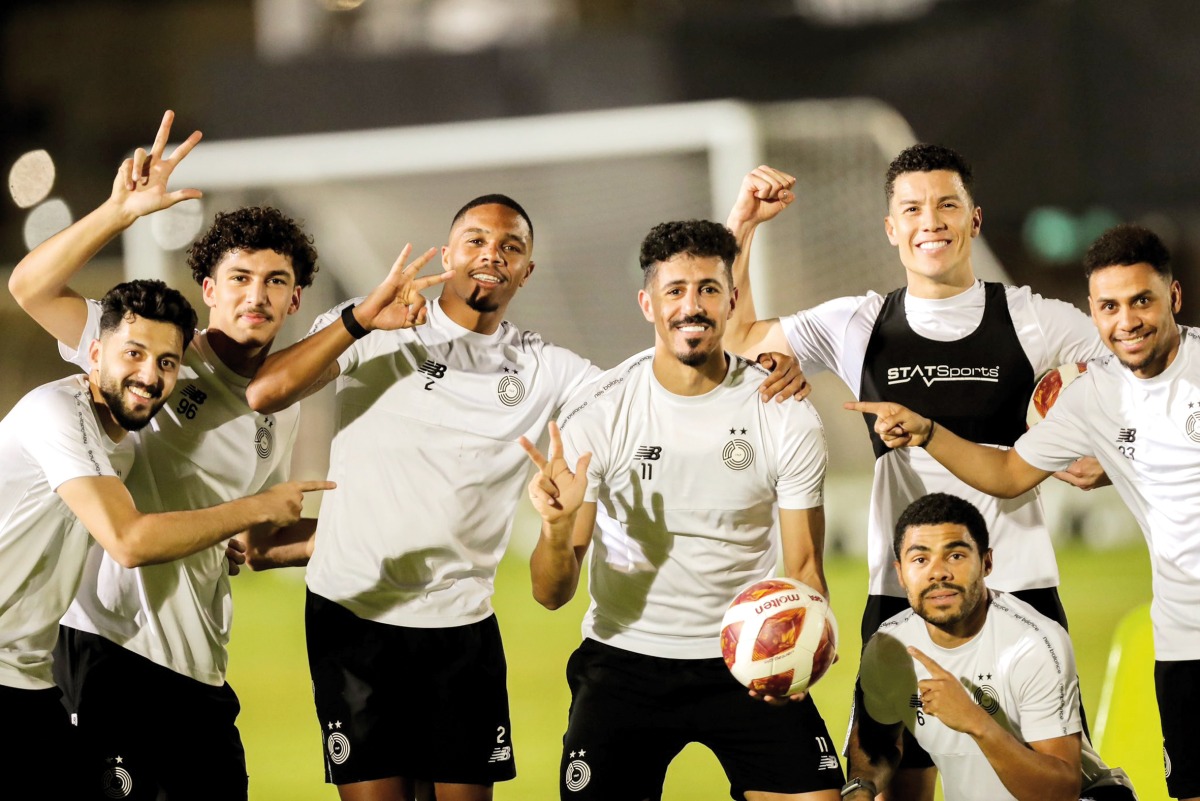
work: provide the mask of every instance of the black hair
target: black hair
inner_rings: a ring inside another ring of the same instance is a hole
[[[289,259],[294,273],[296,285],[300,287],[310,286],[317,271],[317,253],[312,240],[293,219],[276,208],[268,206],[252,206],[218,213],[209,229],[190,246],[188,253],[188,265],[197,284],[203,284],[204,279],[212,276],[216,267],[227,254],[234,251],[273,251]]]
[[[1091,244],[1084,257],[1083,263],[1085,275],[1090,277],[1094,271],[1111,266],[1125,266],[1143,263],[1149,264],[1155,271],[1170,281],[1172,274],[1169,251],[1158,235],[1146,228],[1133,224],[1121,224],[1107,230]]]
[[[181,293],[158,280],[150,279],[141,279],[118,284],[106,293],[101,300],[100,330],[102,335],[114,330],[131,317],[136,316],[155,321],[170,323],[179,328],[182,336],[184,351],[188,347],[196,331],[197,315],[193,308]]]
[[[974,204],[973,171],[963,156],[953,149],[941,145],[921,143],[908,147],[893,159],[887,170],[885,181],[885,198],[889,205],[893,196],[895,180],[903,173],[947,170],[958,174],[969,199]]]
[[[516,212],[528,225],[531,240],[533,238],[534,226],[529,216],[522,206],[510,197],[503,194],[494,193],[480,196],[473,199],[467,203],[456,213],[451,222],[451,230],[470,210],[483,205],[499,205],[504,206]]]
[[[911,528],[921,526],[937,525],[946,523],[964,526],[975,543],[981,556],[986,553],[990,546],[987,526],[981,514],[973,504],[957,496],[945,493],[931,493],[915,500],[900,515],[894,530],[893,550],[897,560],[901,560],[901,548],[905,533]]]
[[[727,277],[732,287],[732,264],[741,249],[732,233],[724,225],[706,220],[686,220],[660,223],[649,232],[641,244],[639,261],[644,273],[645,285],[649,286],[657,271],[657,265],[679,254],[686,254],[698,257],[717,257],[723,263]]]

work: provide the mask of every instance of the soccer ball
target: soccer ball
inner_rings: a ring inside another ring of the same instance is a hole
[[[723,658],[735,678],[746,687],[765,695],[783,697],[803,692],[825,674],[835,658],[838,638],[836,621],[826,599],[816,590],[801,582],[786,578],[773,578],[754,583],[741,590],[723,617],[720,641]]]
[[[1027,426],[1031,427],[1042,420],[1057,400],[1062,390],[1087,370],[1086,362],[1065,363],[1045,373],[1038,382],[1030,399],[1027,412]]]

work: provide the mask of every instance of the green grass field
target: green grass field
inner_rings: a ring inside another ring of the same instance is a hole
[[[241,728],[249,762],[252,801],[336,799],[336,790],[323,784],[320,735],[313,707],[303,641],[303,583],[301,570],[243,575],[235,579],[236,616],[229,679],[242,700]],[[583,593],[561,611],[547,612],[532,600],[525,557],[513,553],[502,563],[497,582],[496,605],[509,659],[513,731],[519,775],[515,781],[499,785],[494,796],[501,801],[552,801],[556,799],[559,750],[569,699],[563,674],[567,657],[579,640],[579,622],[587,604]],[[1132,607],[1150,598],[1149,566],[1145,548],[1140,546],[1098,552],[1070,546],[1059,551],[1063,601],[1071,621],[1085,706],[1094,722],[1112,633],[1118,621]],[[862,560],[834,557],[827,562],[827,575],[841,628],[840,660],[813,693],[833,737],[840,742],[845,730],[859,651],[858,620],[865,600],[866,566]],[[728,786],[715,759],[703,747],[690,746],[671,766],[665,799],[728,799]]]

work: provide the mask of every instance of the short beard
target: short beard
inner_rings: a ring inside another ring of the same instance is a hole
[[[491,313],[499,310],[500,304],[494,300],[481,298],[480,295],[482,290],[477,286],[465,300],[467,306],[473,310],[482,313]]]
[[[117,385],[115,381],[102,378],[100,385],[100,393],[106,404],[110,414],[122,429],[131,432],[138,431],[147,426],[154,416],[160,410],[166,399],[162,397],[162,387],[149,387],[137,382],[128,381],[121,385]],[[135,416],[125,408],[122,395],[125,386],[136,386],[149,390],[157,401],[152,403],[145,417]]]
[[[926,588],[917,599],[915,603],[910,599],[910,604],[919,616],[932,625],[942,628],[950,628],[973,616],[976,612],[981,601],[986,599],[986,591],[981,584],[975,584],[968,587],[944,582],[935,586]],[[957,612],[944,611],[937,613],[927,611],[924,602],[925,596],[933,591],[947,589],[959,592],[962,600]]]
[[[691,350],[683,352],[676,352],[676,358],[683,364],[690,367],[698,367],[704,364],[709,357],[709,354],[695,349],[700,343],[700,340],[685,340]]]

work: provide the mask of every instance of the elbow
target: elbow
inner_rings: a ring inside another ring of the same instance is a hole
[[[554,611],[562,607],[570,600],[570,596],[566,596],[562,593],[548,592],[544,590],[540,590],[535,586],[533,590],[533,594],[536,601],[542,606],[550,611]]]
[[[280,393],[272,389],[270,382],[260,378],[254,378],[246,388],[246,402],[255,411],[262,414],[272,414],[280,411],[288,405],[281,402]]]
[[[24,281],[21,269],[19,265],[10,276],[7,285],[10,293],[19,306],[24,310],[27,310],[27,305],[30,299],[30,295]]]
[[[137,547],[122,543],[117,547],[106,549],[112,559],[122,567],[128,569],[132,569],[154,564],[158,561],[148,554],[141,552]]]

